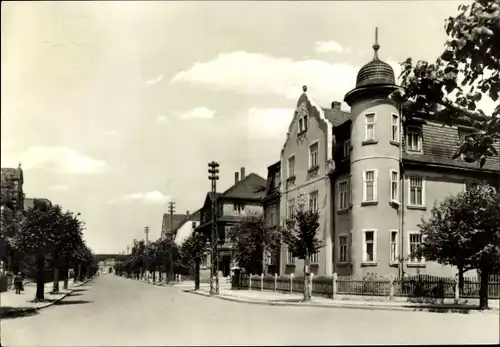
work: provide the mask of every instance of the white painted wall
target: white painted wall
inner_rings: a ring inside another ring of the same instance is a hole
[[[182,245],[183,242],[192,234],[194,230],[200,223],[199,221],[186,221],[177,231],[175,242],[178,246]]]

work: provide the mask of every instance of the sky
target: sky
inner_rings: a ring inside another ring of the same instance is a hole
[[[458,2],[451,1],[247,2],[169,2],[12,2],[1,4],[1,167],[16,167],[20,161],[24,172],[24,190],[27,197],[47,198],[67,209],[80,213],[86,225],[85,240],[96,253],[116,253],[125,251],[135,238],[144,238],[144,226],[149,226],[150,240],[159,238],[163,213],[168,212],[168,201],[175,201],[176,213],[193,212],[201,207],[210,186],[207,163],[214,160],[220,163],[219,192],[234,184],[234,172],[243,167],[266,178],[268,166],[278,161],[295,105],[305,84],[309,94],[320,106],[329,107],[332,101],[342,101],[345,94],[354,87],[358,69],[372,59],[375,27],[379,28],[380,58],[391,64],[398,75],[400,63],[408,57],[434,61],[442,51],[445,40],[444,19],[457,13]]]

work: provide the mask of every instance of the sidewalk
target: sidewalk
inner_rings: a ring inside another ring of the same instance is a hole
[[[499,315],[499,307],[496,305],[487,311],[478,310],[477,305],[446,303],[441,304],[435,303],[415,303],[400,301],[375,301],[335,300],[328,298],[317,296],[313,297],[311,302],[302,302],[303,298],[302,294],[289,294],[277,293],[269,291],[247,290],[233,290],[221,288],[218,296],[213,296],[224,300],[264,305],[285,306],[303,306],[307,307],[340,308],[362,309],[375,310],[410,311],[445,312],[469,313],[474,312],[494,314]],[[185,291],[195,294],[206,296],[210,296],[209,292],[209,288],[202,287],[199,291],[187,290]]]
[[[91,280],[92,278],[83,282],[78,282],[74,285],[72,279],[69,280],[68,290],[63,289],[64,284],[63,280],[59,282],[59,294],[49,294],[52,290],[53,286],[52,282],[45,284],[45,301],[41,302],[34,302],[36,294],[36,283],[32,282],[26,283],[24,286],[24,291],[16,295],[14,290],[10,290],[0,293],[0,317],[3,318],[10,317],[14,315],[30,313],[52,305],[60,301],[75,290],[78,287],[83,285]]]

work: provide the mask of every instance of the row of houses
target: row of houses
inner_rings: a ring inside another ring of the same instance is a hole
[[[45,198],[26,198],[23,188],[24,180],[23,170],[20,163],[18,168],[1,168],[1,209],[0,218],[2,225],[2,230],[4,225],[3,223],[8,221],[31,208],[39,204],[47,204],[52,205],[51,201]],[[9,246],[7,240],[2,236],[0,239],[0,272],[7,271],[17,271],[17,265],[15,261],[15,255],[13,251]]]
[[[307,208],[318,210],[320,217],[319,235],[325,246],[311,258],[311,271],[318,275],[364,276],[370,274],[397,275],[427,273],[439,276],[454,276],[456,269],[408,256],[422,240],[418,225],[429,213],[435,203],[464,190],[469,180],[485,180],[500,188],[500,161],[498,156],[489,159],[482,169],[478,163],[469,163],[460,158],[452,160],[453,154],[461,140],[475,129],[462,124],[447,126],[436,122],[424,121],[426,114],[403,122],[400,106],[388,96],[397,89],[393,68],[378,57],[379,46],[375,44],[373,59],[359,70],[354,88],[345,95],[344,100],[350,107],[350,112],[341,109],[341,101],[333,101],[330,108],[321,107],[316,104],[305,86],[298,100],[278,161],[268,167],[267,180],[252,172],[246,177],[244,167],[235,176],[235,184],[223,193],[207,193],[202,208],[193,215],[180,215],[174,219],[185,232],[204,231],[211,227],[212,201],[216,201],[219,234],[223,243],[219,255],[219,265],[225,276],[233,264],[231,245],[225,237],[230,229],[250,212],[263,212],[269,228],[275,228],[292,216],[297,206],[299,194],[307,194]],[[295,259],[283,245],[277,253],[267,256],[269,273],[302,275],[303,260]],[[175,225],[170,229],[168,216],[163,218],[166,230],[177,230]]]

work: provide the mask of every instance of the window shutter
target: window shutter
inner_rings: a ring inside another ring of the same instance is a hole
[[[374,170],[374,195],[374,201],[378,201],[378,184],[377,186],[378,180],[378,170]]]

